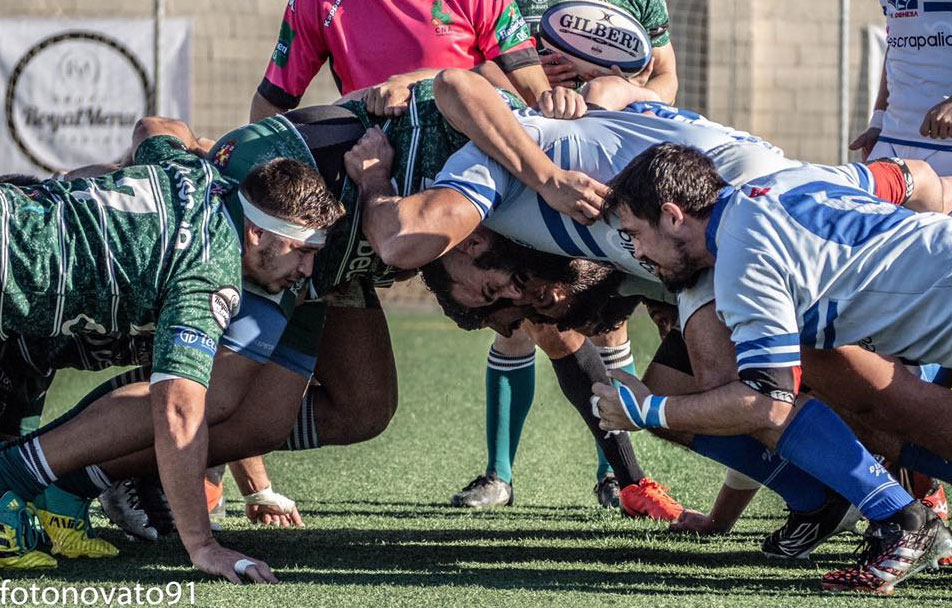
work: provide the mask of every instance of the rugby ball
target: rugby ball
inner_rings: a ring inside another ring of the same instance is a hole
[[[545,11],[540,20],[539,29],[540,48],[560,54],[573,64],[580,76],[587,77],[609,73],[611,66],[616,65],[627,76],[636,75],[646,67],[652,56],[651,38],[645,28],[628,12],[616,6],[595,0],[571,0],[555,4]]]

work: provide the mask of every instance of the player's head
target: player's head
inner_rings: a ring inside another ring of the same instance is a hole
[[[485,228],[479,227],[459,244],[440,258],[421,269],[424,280],[431,291],[444,294],[453,299],[457,304],[466,308],[479,308],[491,305],[500,300],[516,301],[523,298],[525,286],[530,275],[554,281],[566,278],[569,274],[569,259],[526,248]]]
[[[670,290],[677,291],[693,285],[702,269],[711,265],[705,246],[704,229],[716,202],[719,191],[726,185],[717,173],[712,161],[697,149],[677,144],[666,143],[653,146],[638,156],[610,182],[611,194],[607,197],[604,212],[608,221],[617,221],[619,228],[633,238],[636,256],[654,266],[657,275]]]
[[[276,293],[302,280],[312,273],[314,254],[323,247],[328,229],[345,215],[344,208],[329,191],[319,173],[304,163],[286,158],[279,158],[255,167],[240,184],[239,195],[245,215],[245,248],[243,258],[244,275],[271,293]]]

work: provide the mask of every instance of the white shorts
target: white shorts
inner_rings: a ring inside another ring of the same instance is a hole
[[[928,149],[929,148],[878,141],[869,155],[869,160],[874,160],[886,157],[894,157],[926,161],[940,176],[952,176],[952,151]]]

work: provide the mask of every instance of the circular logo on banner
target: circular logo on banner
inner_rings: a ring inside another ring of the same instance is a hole
[[[32,162],[47,171],[66,170],[89,164],[116,161],[129,149],[131,130],[137,119],[149,113],[153,106],[153,92],[144,67],[131,51],[115,40],[96,32],[72,31],[55,35],[41,41],[28,50],[13,69],[7,88],[5,111],[8,128],[17,147]]]

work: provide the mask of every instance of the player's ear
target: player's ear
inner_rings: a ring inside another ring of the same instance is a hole
[[[661,223],[669,223],[672,227],[676,227],[683,223],[684,219],[684,214],[681,208],[673,202],[669,201],[662,204],[661,209]]]
[[[475,257],[485,251],[489,244],[490,240],[487,234],[481,230],[477,229],[458,244],[457,249],[471,257]]]
[[[245,230],[245,243],[250,246],[256,247],[260,245],[261,239],[265,231],[245,218],[244,226]]]

